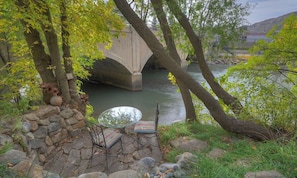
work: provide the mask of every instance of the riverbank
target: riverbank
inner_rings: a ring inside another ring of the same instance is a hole
[[[194,124],[189,125],[184,123],[176,123],[170,126],[162,126],[159,128],[160,132],[160,136],[164,157],[164,161],[173,161],[176,155],[180,155],[184,150],[173,147],[174,143],[173,140],[180,138],[184,138],[178,141],[193,140],[191,139],[199,140],[207,145],[202,149],[191,152],[198,156],[198,161],[193,168],[192,177],[215,178],[213,177],[228,178],[249,177],[249,175],[254,175],[253,178],[258,177],[253,173],[256,173],[259,177],[262,175],[266,178],[272,177],[272,175],[279,175],[277,177],[283,177],[292,178],[297,177],[297,142],[294,140],[284,142],[274,141],[258,142],[246,137],[234,135],[227,132],[222,129],[208,125]]]

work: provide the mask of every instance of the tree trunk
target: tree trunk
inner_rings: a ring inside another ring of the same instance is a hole
[[[137,15],[129,6],[127,2],[122,0],[114,0],[115,4],[124,16],[130,23],[144,40],[150,48],[161,64],[167,68],[177,79],[183,82],[185,86],[191,90],[204,104],[209,111],[213,118],[221,125],[223,129],[232,132],[245,135],[252,137],[256,139],[262,140],[275,138],[275,135],[268,129],[262,126],[249,121],[237,120],[236,118],[226,115],[219,103],[215,98],[196,81],[188,74],[180,68],[178,63],[168,54],[162,45],[155,36],[150,30]]]
[[[35,66],[35,67],[39,74],[44,84],[45,83],[52,84],[53,86],[57,85],[57,80],[56,82],[55,77],[51,68],[51,59],[49,55],[46,52],[41,40],[40,33],[24,20],[20,20],[24,28],[24,33],[25,39],[30,49]],[[27,11],[29,3],[30,2],[19,0],[14,3],[20,8],[18,9],[25,9],[25,11],[21,11],[21,13],[25,16],[27,12]],[[46,92],[43,92],[43,101],[47,104],[51,103],[50,102],[51,94]]]
[[[74,73],[72,65],[73,64],[70,50],[69,41],[68,42],[69,36],[67,21],[67,18],[65,1],[62,1],[61,4],[60,8],[61,14],[62,34],[62,43],[63,57],[65,70],[68,75],[68,82],[70,95],[73,101],[69,103],[73,106],[71,107],[73,107],[79,110],[83,113],[85,113],[86,105],[86,103],[82,103],[81,99],[77,91],[76,80],[77,79]]]
[[[44,84],[45,83],[49,83],[55,85],[57,85],[55,78],[52,71],[52,70],[48,68],[51,66],[51,62],[50,57],[49,55],[45,53],[44,47],[41,40],[39,32],[31,27],[29,24],[24,21],[21,21],[24,28],[28,28],[30,30],[24,30],[24,35],[27,43],[30,48],[35,67],[39,74]],[[50,99],[52,95],[49,93],[43,92],[43,100],[46,104],[50,104]]]
[[[70,102],[71,98],[70,99],[69,89],[65,73],[63,70],[60,56],[57,36],[54,29],[52,25],[50,13],[46,2],[42,1],[38,1],[30,2],[27,0],[18,0],[14,3],[21,9],[26,9],[20,13],[22,13],[27,16],[28,11],[30,3],[34,3],[43,10],[41,14],[48,18],[46,22],[38,22],[42,24],[44,34],[46,38],[46,42],[50,53],[50,55],[47,54],[43,45],[41,39],[40,35],[37,29],[35,29],[28,23],[24,20],[21,21],[24,28],[24,35],[28,45],[31,51],[35,66],[42,79],[43,83],[48,83],[52,84],[58,88],[62,93],[63,99],[65,103]],[[51,95],[43,92],[44,96],[44,100],[48,105]]]
[[[44,83],[51,83],[56,84],[56,81],[54,76],[52,70],[48,69],[49,68],[51,64],[51,60],[49,55],[45,53],[44,47],[41,40],[39,32],[31,27],[30,24],[29,24],[24,21],[22,21],[22,26],[23,24],[24,28],[28,28],[28,30],[24,30],[24,35],[27,43],[31,50],[32,56],[34,61],[35,67],[40,75],[41,78]]]
[[[239,115],[243,107],[240,102],[236,98],[232,96],[222,88],[220,84],[219,85],[215,78],[208,66],[205,59],[204,55],[201,41],[194,31],[187,18],[182,12],[179,7],[174,0],[166,0],[167,3],[171,11],[178,20],[181,25],[184,29],[194,49],[195,54],[198,60],[198,63],[203,76],[206,80],[210,86],[211,88],[218,97],[223,100],[224,103],[230,107],[235,114]]]
[[[163,33],[163,36],[165,40],[170,56],[177,62],[181,65],[181,60],[178,54],[175,43],[172,37],[172,34],[170,29],[166,18],[166,14],[164,13],[163,8],[162,1],[156,0],[151,0],[153,7],[155,11]],[[180,90],[185,107],[186,111],[186,119],[190,121],[197,121],[196,115],[190,92],[186,87],[181,81],[177,80],[177,83],[180,89]]]
[[[43,5],[41,5],[44,10],[44,14],[47,18],[48,22],[45,22],[48,24],[42,24],[43,28],[43,31],[45,35],[48,48],[50,53],[51,61],[52,65],[54,66],[55,76],[57,80],[58,86],[62,94],[63,100],[63,102],[67,104],[71,102],[71,99],[69,91],[68,81],[65,73],[62,66],[61,58],[59,50],[58,39],[55,30],[54,30],[49,9],[47,4],[43,1],[42,1],[37,2]]]

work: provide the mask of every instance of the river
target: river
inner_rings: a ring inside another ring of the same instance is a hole
[[[185,110],[182,99],[181,94],[177,91],[177,87],[171,84],[167,79],[168,71],[164,70],[147,70],[142,72],[143,82],[143,91],[131,91],[99,83],[100,84],[85,82],[82,87],[83,91],[89,95],[89,103],[93,106],[94,110],[93,117],[98,117],[101,112],[112,107],[125,105],[128,106],[133,106],[141,110],[143,116],[141,120],[154,120],[155,114],[156,104],[159,103],[160,105],[160,114],[159,125],[167,125],[173,122],[183,120],[185,119]],[[189,65],[187,70],[190,75],[198,81],[200,82],[204,81],[198,65],[199,64],[193,63]],[[215,76],[221,76],[227,71],[228,65],[210,65],[211,70]]]

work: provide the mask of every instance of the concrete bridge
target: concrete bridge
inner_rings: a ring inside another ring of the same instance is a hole
[[[105,50],[103,45],[99,45],[99,50],[102,50],[104,52],[106,59],[102,60],[99,60],[95,62],[92,70],[90,71],[92,75],[90,78],[91,81],[99,82],[108,84],[122,88],[135,91],[142,90],[142,71],[144,67],[149,59],[153,54],[142,38],[140,37],[136,31],[132,26],[128,26],[123,30],[123,34],[113,40],[113,47],[109,50]],[[186,56],[181,53],[180,54],[182,60],[181,67],[186,67],[187,65]],[[152,31],[156,33],[158,31]]]

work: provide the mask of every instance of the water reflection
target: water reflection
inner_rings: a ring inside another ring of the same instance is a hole
[[[138,108],[142,113],[142,120],[154,120],[155,117],[156,105],[158,102],[160,105],[159,125],[169,124],[175,121],[185,119],[185,110],[181,95],[177,90],[178,88],[170,83],[168,80],[168,71],[164,70],[151,70],[149,71],[143,71],[143,90],[135,92],[102,84],[83,83],[82,89],[89,95],[89,100],[90,104],[94,107],[94,117],[97,118],[101,113],[110,108],[118,106],[132,106]],[[204,81],[198,66],[197,64],[191,64],[188,68],[189,74],[193,76],[196,80],[200,82]],[[220,76],[224,74],[229,66],[223,65],[210,65],[210,67],[213,72],[215,76]]]
[[[107,127],[116,128],[123,128],[125,127],[133,124],[140,120],[142,118],[142,114],[141,111],[136,108],[128,106],[120,106],[118,107],[114,107],[107,110],[103,112],[99,115],[98,120],[99,124],[100,124]]]

